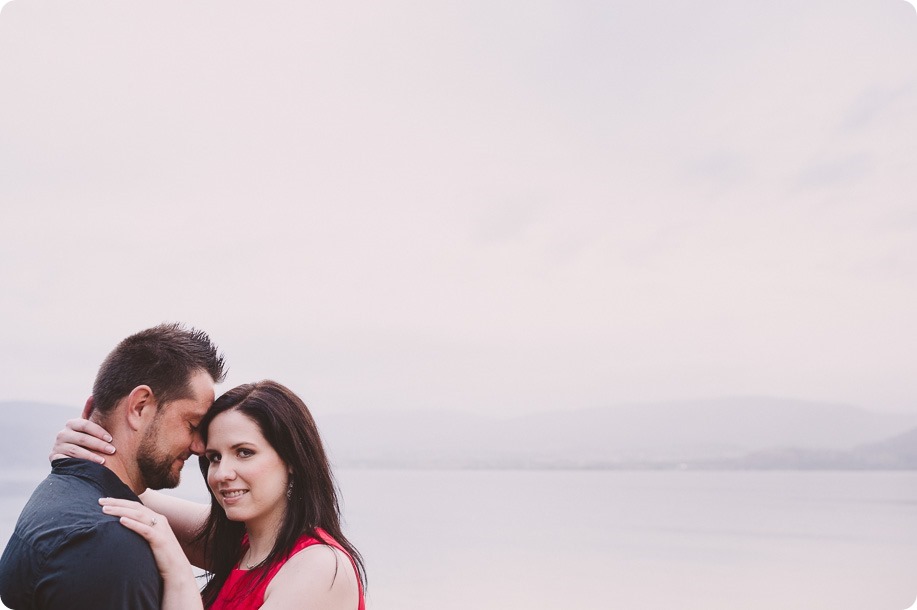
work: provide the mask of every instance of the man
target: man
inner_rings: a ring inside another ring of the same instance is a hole
[[[176,487],[185,459],[204,450],[197,426],[214,399],[214,385],[224,379],[223,359],[205,333],[176,324],[164,324],[127,337],[107,356],[98,373],[83,415],[108,429],[118,450],[101,463],[71,458],[53,460],[51,474],[39,485],[24,508],[0,561],[0,600],[12,610],[160,610],[162,585],[152,553],[146,541],[100,510],[99,497],[113,497],[134,500],[145,490]]]

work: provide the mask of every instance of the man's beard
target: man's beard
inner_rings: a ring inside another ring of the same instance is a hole
[[[180,473],[173,473],[173,464],[181,457],[164,455],[157,450],[156,441],[160,433],[160,425],[157,417],[139,445],[137,456],[137,465],[146,487],[150,489],[170,489],[179,485]]]

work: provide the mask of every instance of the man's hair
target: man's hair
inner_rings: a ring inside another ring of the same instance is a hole
[[[123,340],[106,358],[100,367],[93,386],[93,409],[103,418],[109,414],[120,400],[128,395],[136,386],[145,385],[150,387],[159,405],[175,400],[191,397],[190,378],[198,370],[205,370],[216,384],[224,378],[224,359],[205,332],[191,328],[187,328],[178,323],[170,323],[157,326],[137,333]]]

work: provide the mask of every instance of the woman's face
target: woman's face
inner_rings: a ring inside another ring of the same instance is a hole
[[[209,463],[207,478],[208,485],[230,520],[245,522],[248,529],[264,525],[277,527],[282,520],[287,501],[286,495],[289,478],[288,468],[274,449],[264,437],[258,425],[251,418],[236,410],[229,410],[216,416],[209,425],[205,455]]]

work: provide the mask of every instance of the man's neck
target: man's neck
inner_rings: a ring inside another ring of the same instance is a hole
[[[111,444],[117,448],[115,453],[110,455],[100,454],[104,459],[103,465],[113,472],[126,485],[138,496],[147,489],[137,466],[135,445],[130,442],[130,437],[118,423],[117,419],[104,416],[99,411],[89,413],[89,419],[107,430],[112,437]]]
[[[106,457],[103,466],[108,468],[126,485],[138,496],[147,489],[141,478],[136,466],[129,468],[130,464],[125,461],[120,453]]]

